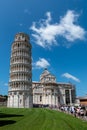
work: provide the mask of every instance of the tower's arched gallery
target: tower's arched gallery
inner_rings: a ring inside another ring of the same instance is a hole
[[[16,34],[14,41],[12,45],[11,53],[10,66],[10,75],[9,82],[8,97],[8,101],[7,105],[8,107],[21,108],[29,108],[35,106],[49,106],[58,107],[58,106],[66,104],[71,105],[75,103],[76,94],[76,90],[74,85],[70,83],[61,83],[56,81],[56,77],[50,73],[47,69],[44,70],[40,76],[40,81],[33,81],[32,83],[32,72],[31,49],[32,48],[30,42],[29,36],[27,34],[21,33],[17,33],[19,34]]]
[[[33,106],[32,91],[32,73],[31,56],[31,47],[30,40],[28,35],[23,33],[20,33],[16,34],[14,41],[12,45],[11,53],[10,66],[10,77],[9,82],[8,99],[8,104],[7,102],[8,107],[27,108],[31,107]]]

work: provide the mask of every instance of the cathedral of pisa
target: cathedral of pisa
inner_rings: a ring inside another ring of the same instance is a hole
[[[11,52],[10,65],[10,76],[9,81],[8,98],[7,107],[18,108],[23,108],[42,107],[58,107],[61,105],[71,105],[75,103],[76,93],[75,85],[74,85],[70,83],[61,83],[56,81],[56,77],[52,74],[46,69],[44,69],[44,70],[40,76],[40,80],[38,82],[36,81],[32,81],[32,59],[31,61],[32,55],[32,47],[30,43],[30,39],[28,35],[24,33],[19,33],[15,35],[14,41],[12,44]]]

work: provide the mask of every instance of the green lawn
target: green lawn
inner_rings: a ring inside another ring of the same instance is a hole
[[[72,116],[64,113],[53,110],[46,109],[42,108],[24,109],[24,108],[19,109],[13,108],[0,108],[0,130],[87,130],[87,122],[83,121]]]

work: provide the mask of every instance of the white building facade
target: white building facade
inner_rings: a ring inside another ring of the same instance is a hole
[[[12,45],[11,55],[10,64],[10,75],[9,82],[8,99],[7,105],[8,107],[17,108],[29,108],[33,106],[33,102],[32,87],[32,67],[31,62],[32,64],[31,57],[31,47],[32,49],[30,42],[29,36],[27,34],[21,33],[17,33],[19,34],[16,34],[14,41]]]
[[[45,108],[45,106],[54,107],[58,107],[62,105],[71,105],[75,103],[76,93],[75,86],[73,84],[67,83],[62,83],[56,82],[56,77],[50,73],[46,68],[40,76],[40,81],[38,82],[34,82],[32,83],[33,93],[33,103],[34,107],[44,106]]]

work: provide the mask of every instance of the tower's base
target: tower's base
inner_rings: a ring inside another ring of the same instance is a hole
[[[29,93],[24,93],[26,94],[19,93],[18,95],[15,95],[11,94],[13,95],[8,95],[8,98],[7,107],[16,108],[32,108],[33,106],[33,98],[30,94],[29,96]]]

